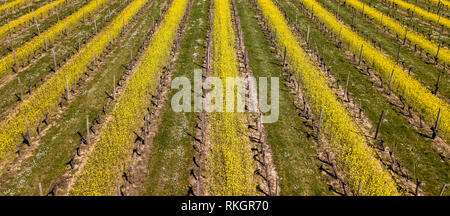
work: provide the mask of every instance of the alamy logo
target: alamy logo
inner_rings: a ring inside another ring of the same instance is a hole
[[[172,97],[171,106],[174,112],[202,112],[203,110],[207,112],[245,112],[246,104],[249,112],[258,112],[258,109],[262,112],[262,123],[272,123],[277,121],[279,116],[279,77],[270,77],[270,98],[268,95],[268,87],[269,85],[267,77],[260,77],[257,84],[256,78],[252,77],[245,78],[237,77],[227,77],[223,79],[216,77],[208,77],[202,80],[202,72],[199,68],[194,71],[194,84],[192,92],[191,81],[185,77],[176,77],[172,82],[171,88],[180,90]],[[192,107],[192,97],[194,102],[193,110]]]

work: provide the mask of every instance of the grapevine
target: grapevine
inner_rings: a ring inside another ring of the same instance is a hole
[[[364,14],[371,17],[377,22],[388,28],[398,35],[404,37],[404,36],[413,43],[421,47],[427,52],[433,55],[437,55],[439,44],[432,42],[428,40],[423,36],[412,30],[407,28],[397,21],[393,19],[388,16],[384,16],[383,14],[372,7],[364,4],[357,0],[347,0],[347,3],[352,6],[356,9],[360,11],[364,10]],[[450,64],[450,52],[447,48],[440,47],[438,59],[446,64]]]
[[[400,0],[392,0],[392,2],[396,4],[401,8],[406,11],[407,10],[415,13],[412,14],[417,17],[421,18],[439,25],[443,25],[447,28],[450,28],[450,20],[437,14],[431,13],[419,7],[414,6],[414,5],[404,1]],[[448,6],[448,2],[442,2],[440,2],[444,4],[447,3],[447,7]]]
[[[127,155],[132,151],[130,143],[132,143],[133,130],[137,127],[137,120],[141,119],[146,108],[146,102],[152,94],[156,95],[156,90],[158,86],[158,78],[161,74],[164,65],[168,62],[169,58],[168,52],[172,47],[176,36],[176,32],[186,10],[188,4],[188,0],[174,0],[161,26],[143,57],[136,67],[136,71],[132,75],[123,93],[118,100],[117,104],[111,114],[112,118],[107,124],[94,148],[93,152],[72,190],[73,195],[114,195],[117,181],[120,176],[120,172],[123,162],[127,160]],[[147,1],[135,0],[125,11],[130,12],[136,4],[141,5]]]
[[[15,1],[6,2],[8,1],[3,2],[0,7],[0,15],[6,15],[10,13],[10,11],[20,7],[26,4],[30,0],[13,0]]]
[[[314,0],[304,0],[304,4],[308,10],[314,9],[313,15],[323,22],[333,33],[337,35],[341,34],[341,40],[348,45],[351,52],[356,55],[360,55],[362,44],[363,48],[362,57],[367,61],[369,65],[373,65],[376,72],[380,74],[386,82],[389,82],[393,70],[395,75],[391,83],[391,89],[404,98],[406,103],[408,104],[424,117],[424,119],[432,126],[435,122],[440,108],[441,110],[441,117],[439,125],[440,134],[444,137],[449,139],[450,133],[450,120],[448,104],[433,94],[419,82],[409,75],[407,71],[398,66],[393,60],[376,49],[371,43],[367,42],[356,33],[339,21],[330,13]]]
[[[6,36],[22,26],[23,26],[28,22],[32,22],[36,19],[38,19],[47,15],[55,8],[62,5],[67,1],[65,0],[58,0],[45,5],[34,11],[26,14],[20,17],[15,20],[11,21],[4,25],[0,27],[0,39],[4,38]]]
[[[296,77],[300,75],[301,85],[305,95],[311,105],[313,111],[317,116],[322,109],[322,124],[324,134],[330,138],[331,144],[337,151],[339,160],[347,174],[350,187],[356,192],[359,182],[365,187],[360,193],[366,195],[398,195],[394,181],[376,158],[370,147],[366,146],[364,137],[357,127],[353,119],[347,112],[344,106],[338,102],[338,99],[333,91],[327,87],[327,82],[325,77],[320,72],[308,55],[301,47],[295,36],[291,31],[287,23],[282,14],[271,0],[258,0],[261,9],[266,20],[267,20],[272,31],[276,32],[276,40],[280,47],[286,47],[287,59],[293,69],[297,72]]]
[[[432,2],[436,4],[437,5],[442,4],[446,6],[447,8],[450,7],[450,2],[446,0],[429,0]]]
[[[70,30],[74,28],[78,25],[82,23],[83,18],[85,14],[89,14],[97,12],[103,4],[104,4],[112,0],[93,0],[82,8],[65,19],[60,21],[46,31],[35,37],[0,60],[0,77],[7,71],[12,67],[13,67],[15,63],[19,64],[20,61],[25,61],[29,56],[34,54],[37,50],[41,49],[45,49],[45,46],[55,41],[60,37],[61,37],[66,30]]]
[[[56,109],[61,97],[67,89],[66,86],[74,84],[86,70],[93,60],[99,57],[108,46],[112,40],[118,37],[124,26],[128,24],[137,12],[147,1],[141,0],[136,0],[111,21],[109,25],[89,42],[75,55],[70,59],[59,69],[55,73],[52,77],[33,92],[30,97],[21,103],[18,107],[15,112],[6,117],[0,124],[0,161],[4,159],[7,153],[11,151],[15,148],[15,144],[21,141],[23,135],[26,131],[26,127],[25,116],[30,127],[35,127],[44,116],[45,112],[50,112]]]

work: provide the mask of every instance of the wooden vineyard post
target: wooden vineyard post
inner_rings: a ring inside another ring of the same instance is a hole
[[[423,118],[420,114],[419,116],[419,128],[423,128],[422,119]]]
[[[297,89],[297,93],[300,93],[300,89],[301,79],[301,72],[300,70],[298,74]]]
[[[127,196],[127,181],[124,181],[123,194],[123,196]]]
[[[52,49],[53,60],[54,70],[55,72],[57,68],[56,58],[56,55],[54,51],[54,49]]]
[[[441,14],[438,12],[439,17],[438,18],[437,25],[441,24],[440,23],[440,20]]]
[[[362,44],[361,47],[359,59],[359,61],[358,65],[362,64],[361,63],[362,57],[363,52],[364,44]]]
[[[378,136],[379,131],[381,127],[382,121],[384,116],[385,110],[382,110],[379,120],[376,131],[374,139],[376,140]]]
[[[38,185],[40,196],[43,196],[43,192],[41,183],[39,181]]]
[[[125,32],[125,22],[123,17],[122,30],[122,34],[126,33]]]
[[[340,16],[340,4],[338,4],[338,8],[336,17],[339,18],[340,18],[339,14]]]
[[[10,49],[13,50],[13,45],[11,35],[11,34],[9,31],[8,37],[8,41]],[[9,28],[9,24],[8,22],[8,26]]]
[[[202,84],[201,89],[202,96],[201,101],[201,107],[202,105],[201,112],[201,141],[200,145],[203,145],[204,147],[206,140],[206,96],[206,90]],[[201,166],[202,154],[202,147],[200,146],[199,149],[199,161],[198,165],[197,182],[197,186],[196,184],[197,190],[197,196],[201,196],[201,187],[200,189],[201,182],[202,164]],[[209,61],[209,54],[210,48],[209,43],[208,41],[207,49],[207,53],[206,68],[205,72],[206,74],[206,78],[208,75],[208,71],[210,62]],[[201,81],[203,81],[203,77],[202,76]]]
[[[322,108],[320,109],[319,120],[317,130],[317,140],[319,140],[319,138],[321,130],[322,118],[323,112]]]
[[[447,185],[449,185],[444,183],[441,189],[439,196],[442,196],[446,188]]]
[[[130,61],[133,62],[133,52],[134,51],[130,50]]]
[[[17,60],[15,52],[15,50],[12,51],[13,55],[14,62],[13,69],[15,71],[17,71],[18,68],[16,67],[18,67]]]
[[[263,127],[262,120],[262,115],[261,112],[258,120],[260,120],[256,123],[259,123],[258,128],[259,138],[259,142],[260,140],[261,144],[263,144],[262,139],[262,125]]]
[[[12,33],[10,26],[9,19],[9,18],[6,19],[6,20],[8,27],[8,34],[11,39]]]
[[[81,49],[81,41],[82,40],[78,39],[78,51],[82,50]]]
[[[396,64],[398,65],[400,57],[400,50],[401,46],[402,45],[398,44],[398,48],[396,60]]]
[[[205,128],[206,114],[204,109],[205,107],[204,103],[205,101],[203,99],[203,105],[202,103],[203,108],[201,114],[201,138],[202,140],[200,145],[205,145]],[[202,173],[201,165],[202,155],[201,146],[199,149],[199,160],[197,178],[197,185],[196,183],[197,191],[197,195],[198,197],[201,193],[200,184],[201,186],[201,171]]]
[[[307,31],[307,35],[306,42],[309,47],[309,40],[310,30],[310,26],[308,25]]]
[[[117,196],[121,196],[121,191],[120,184],[118,181],[117,186]]]
[[[209,72],[210,58],[210,48],[208,45],[207,52],[207,63],[206,72],[206,76],[209,76]]]
[[[110,41],[110,46],[112,50],[113,47],[113,41],[111,32],[109,33]]]
[[[358,188],[356,196],[359,196],[360,194],[360,192],[362,180],[360,178]]]
[[[25,115],[26,130],[26,138],[28,141],[29,145],[31,145],[31,137],[29,129],[28,121],[26,116]]]
[[[388,95],[392,94],[391,93],[391,88],[392,82],[394,75],[394,69],[393,69],[391,74],[388,88]]]
[[[116,84],[115,73],[113,76],[113,92],[112,97],[114,101],[116,99],[115,95],[116,89]]]
[[[97,33],[97,27],[96,20],[94,20],[94,32]]]
[[[34,9],[32,9],[32,13],[31,11],[33,18],[33,22],[37,21],[36,20]]]
[[[23,98],[23,86],[20,80],[20,77],[18,77],[18,83],[20,90],[20,98]]]
[[[364,4],[363,2],[362,13],[362,17],[364,17],[364,16],[365,2]]]
[[[403,45],[407,44],[406,43],[408,30],[405,26],[405,32],[404,36]]]
[[[147,130],[148,124],[147,115],[144,115],[144,124],[143,139],[143,144],[146,145],[147,143],[147,134],[148,134]],[[141,147],[140,143],[137,148],[137,151],[140,152],[140,145]]]
[[[342,42],[341,37],[342,39],[342,26],[341,26],[339,34],[338,42],[339,46],[340,46]]]
[[[92,66],[95,66],[95,60],[94,51],[92,48],[91,52],[92,58]]]
[[[85,9],[83,7],[83,24],[85,24]]]
[[[65,20],[65,33],[67,37],[68,35],[68,28],[67,17]]]
[[[418,196],[419,188],[421,184],[421,182],[417,177],[416,180],[416,185],[415,192],[414,196]]]
[[[439,109],[436,121],[434,127],[432,128],[433,130],[432,139],[434,139],[437,135],[439,123],[441,114],[441,108],[439,108]]]
[[[444,27],[442,24],[441,31],[439,31],[439,33],[437,43],[440,44],[440,41],[441,35],[444,29],[442,28]]]
[[[39,25],[36,19],[35,20],[35,24],[37,29],[38,35],[40,35],[40,32]]]
[[[348,71],[346,82],[344,92],[344,99],[345,97],[348,101],[349,100],[348,93],[348,85],[350,77],[350,71]]]
[[[438,63],[438,59],[440,58],[438,58],[441,45],[441,43],[439,43],[438,46],[437,52],[435,57],[435,61],[436,65]]]
[[[89,117],[90,116],[86,115],[86,144],[89,144]]]
[[[68,78],[69,77],[65,76],[66,86],[66,90],[68,94],[69,91],[69,87]]]
[[[48,44],[46,34],[44,34],[44,41],[45,51],[49,50],[48,49]]]
[[[206,118],[204,110],[202,110],[201,115],[201,134],[202,140],[201,144],[204,145],[205,143],[205,116]]]
[[[441,70],[438,75],[437,82],[436,80],[435,86],[435,90],[432,92],[435,96],[437,93],[439,88],[439,84],[442,72],[442,70]]]
[[[352,15],[351,28],[353,31],[354,27],[354,23],[355,13],[353,8],[352,10]]]
[[[278,193],[279,188],[278,190],[279,184],[279,178],[277,175],[276,180],[275,195],[278,195],[279,191]]]
[[[261,112],[259,112],[260,118],[260,125],[259,138],[261,145],[262,160],[264,164],[266,176],[268,175],[268,166],[266,165],[265,148],[263,140],[262,141],[263,130],[262,126],[263,126],[262,120],[263,116]],[[270,195],[272,191],[271,189],[272,187],[270,180],[269,179],[265,180],[267,181],[268,191]]]
[[[286,65],[286,59],[287,49],[285,46],[284,48],[283,63],[283,69]]]

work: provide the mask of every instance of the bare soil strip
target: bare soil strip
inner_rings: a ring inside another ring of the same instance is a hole
[[[199,196],[208,196],[209,192],[207,186],[208,179],[207,178],[204,171],[207,166],[207,158],[209,158],[211,146],[211,141],[208,133],[209,129],[209,120],[207,112],[205,112],[202,105],[202,110],[198,116],[197,124],[196,137],[192,143],[193,147],[197,150],[193,159],[193,168],[189,179],[190,187],[187,192],[188,195]],[[209,3],[209,13],[208,22],[209,26],[205,42],[205,57],[203,62],[202,81],[208,77],[211,73],[214,60],[214,46],[212,28],[214,15],[213,4],[214,4],[213,0],[206,1]],[[202,87],[202,104],[206,103],[204,99],[206,96],[206,92]]]

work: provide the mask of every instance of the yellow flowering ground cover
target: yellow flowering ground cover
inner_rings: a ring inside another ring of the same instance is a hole
[[[214,112],[209,115],[210,122],[211,152],[209,161],[210,177],[211,184],[208,189],[211,195],[233,196],[246,195],[256,195],[256,184],[253,175],[255,167],[252,157],[250,142],[247,133],[247,126],[245,117],[245,113],[231,112]],[[214,0],[213,32],[214,50],[214,61],[213,66],[214,76],[220,77],[225,87],[226,85],[226,77],[239,77],[238,60],[235,45],[235,35],[232,27],[231,6],[229,0]],[[224,94],[224,108],[227,102]]]

